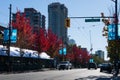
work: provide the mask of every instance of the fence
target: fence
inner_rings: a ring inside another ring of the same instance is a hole
[[[11,57],[5,56],[0,56],[0,71],[9,71],[7,70],[12,71],[21,71],[32,70],[36,70],[40,69],[44,67],[45,68],[53,68],[54,62],[54,60],[52,59],[47,59],[35,58],[21,57],[17,57],[9,56]]]

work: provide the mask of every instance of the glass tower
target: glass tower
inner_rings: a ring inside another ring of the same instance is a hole
[[[67,28],[65,26],[65,19],[67,18],[68,14],[68,10],[65,6],[64,4],[61,4],[58,2],[54,3],[52,3],[48,5],[48,29],[52,30],[52,32],[58,36],[58,37],[62,39],[65,44],[67,43]]]

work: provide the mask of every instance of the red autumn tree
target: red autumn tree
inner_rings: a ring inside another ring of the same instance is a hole
[[[78,67],[78,65],[85,65],[86,63],[86,61],[87,63],[90,57],[87,51],[76,46],[77,45],[72,45],[74,46],[69,47],[68,52],[66,56],[66,58],[72,62],[73,62],[75,67]]]
[[[62,40],[57,37],[57,35],[56,35],[50,30],[48,30],[48,35],[47,35],[49,43],[49,47],[48,51],[47,51],[49,55],[53,58],[54,58],[54,57],[59,55],[58,51],[60,46],[61,43],[62,45]]]
[[[33,46],[35,39],[35,37],[36,35],[32,33],[32,29],[30,25],[29,18],[28,20],[25,16],[25,14],[22,14],[18,11],[16,14],[16,20],[12,21],[12,24],[13,28],[17,29],[18,33],[17,34],[17,41],[16,46],[23,49],[24,48],[31,49],[32,45]]]
[[[88,52],[86,51],[88,50],[82,49],[81,50],[81,54],[82,52],[81,59],[81,63],[84,64],[88,62],[90,58],[90,56]]]
[[[43,51],[48,53],[48,55],[49,55],[54,58],[54,57],[58,55],[59,45],[63,42],[59,39],[58,38],[51,30],[48,30],[48,32],[45,30],[41,28],[40,31],[41,32],[37,35],[36,40],[36,44],[37,42],[36,46],[36,50],[40,53],[43,52]]]
[[[44,51],[48,51],[47,50],[49,47],[49,42],[47,36],[46,30],[41,28],[40,29],[40,33],[37,35],[36,44],[37,42],[36,47],[37,45],[36,50],[40,53]]]

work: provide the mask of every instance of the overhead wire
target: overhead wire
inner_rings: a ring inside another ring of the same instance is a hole
[[[84,36],[80,36],[83,37],[81,38],[85,40],[83,41],[89,42],[88,41],[89,39],[90,41],[90,50],[91,48],[91,44],[92,46],[92,50],[93,48],[92,38],[91,41],[89,38],[91,37],[88,37],[88,35],[91,36],[93,34],[89,35],[90,33],[86,34],[86,32],[85,31],[87,30],[85,30],[86,26],[82,26],[82,27],[76,27],[77,28],[78,28],[79,31],[81,28],[81,32],[80,33]],[[95,26],[93,23],[90,27],[89,25],[89,29],[87,28],[89,31],[92,30],[90,29],[98,26],[102,23],[98,24],[98,22]],[[75,21],[75,23],[79,24],[81,24],[77,22],[79,21]],[[72,23],[72,27],[73,25],[75,27],[75,26],[74,25],[76,25]],[[101,30],[101,34],[102,36],[102,32]],[[74,20],[76,20],[75,18]],[[69,15],[70,15],[70,14],[69,13]],[[101,28],[102,28],[102,27],[101,26]],[[87,41],[86,41],[86,40],[87,40]]]
[[[88,35],[86,35],[85,28],[84,26],[78,26],[80,23],[78,23],[78,20],[77,22],[75,18],[73,23],[72,21],[72,26],[71,27],[73,30],[73,27],[77,29],[78,30],[80,30],[80,34],[81,34],[83,35],[78,37],[82,37],[80,38],[84,39],[84,41],[88,42],[89,38],[88,40]],[[77,24],[77,26],[79,27],[76,27],[76,22]],[[69,13],[69,15],[70,15],[70,14]],[[77,34],[77,33],[76,32],[76,34]],[[80,43],[80,45],[81,45],[81,44]]]

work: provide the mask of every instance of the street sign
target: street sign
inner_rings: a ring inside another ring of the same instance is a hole
[[[63,48],[59,50],[59,54],[62,55],[66,55],[67,50],[65,49],[67,48]]]
[[[93,58],[90,58],[89,61],[91,63],[95,62],[94,61]]]
[[[16,43],[17,39],[17,30],[15,29],[12,30],[11,39],[11,43]]]
[[[108,40],[115,40],[115,34],[116,36],[115,31],[116,33],[115,28],[115,24],[110,24],[108,27]]]
[[[14,29],[12,30],[11,31],[11,36],[10,37],[11,43],[15,43],[17,39],[17,31],[18,30]],[[9,29],[5,29],[4,32],[4,39],[3,37],[4,43],[8,43],[9,39]]]
[[[5,43],[7,43],[9,39],[9,31],[10,30],[6,29],[4,31],[4,38],[3,39]]]
[[[85,22],[100,22],[100,19],[85,19]]]
[[[120,24],[118,24],[118,37],[120,40]]]
[[[66,50],[67,52],[66,48],[63,48],[63,52],[65,56],[66,54]]]
[[[60,48],[59,53],[61,56],[62,54],[62,50]]]
[[[116,28],[115,24],[110,24],[108,27],[108,40],[115,40],[116,33],[115,26]],[[120,24],[118,24],[118,39],[120,39]]]

